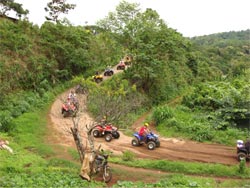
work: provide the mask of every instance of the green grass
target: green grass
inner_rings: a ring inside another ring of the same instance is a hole
[[[172,109],[173,113],[173,117],[167,118],[165,119],[157,125],[157,129],[163,137],[171,137],[184,138],[202,142],[217,143],[231,146],[235,146],[237,140],[240,139],[245,140],[246,136],[246,132],[235,128],[229,128],[226,130],[215,130],[211,124],[208,120],[206,114],[202,113],[201,111],[197,112],[192,111],[187,108],[182,106],[177,107]]]
[[[220,164],[199,163],[174,161],[160,160],[156,160],[142,159],[144,160],[137,159],[126,161],[122,160],[122,157],[111,157],[110,160],[113,163],[115,163],[133,167],[138,167],[148,169],[155,169],[168,172],[177,173],[181,173],[192,175],[216,176],[221,177],[232,177],[249,178],[250,176],[250,169],[246,169],[245,173],[243,174],[239,172],[239,165],[229,166],[224,165]]]
[[[250,181],[248,180],[232,180],[228,179],[220,180],[216,180],[212,178],[202,177],[196,177],[188,176],[181,174],[169,174],[171,175],[166,175],[160,180],[156,182],[148,182],[148,176],[144,177],[145,181],[133,181],[135,182],[129,181],[118,181],[116,185],[112,186],[115,188],[119,187],[134,188],[134,187],[138,188],[159,187],[180,188],[195,187],[210,188],[215,187],[230,188],[249,187],[250,185]],[[149,176],[153,176],[154,174],[153,175],[149,174]]]
[[[44,108],[33,112],[26,113],[13,120],[12,125],[15,129],[10,134],[0,133],[0,138],[6,139],[10,141],[10,146],[14,151],[14,155],[5,150],[0,150],[0,185],[4,187],[60,187],[102,187],[106,185],[101,182],[90,182],[82,181],[78,176],[80,168],[79,160],[77,151],[69,148],[68,152],[72,157],[73,161],[57,158],[54,150],[43,141],[46,134],[46,129],[47,123],[46,116],[48,112],[49,108]],[[196,163],[191,163],[177,162],[162,160],[137,160],[128,153],[125,157],[128,161],[123,161],[121,157],[111,157],[110,159],[112,168],[112,163],[117,163],[129,166],[139,167],[164,171],[174,173],[169,175],[151,179],[155,182],[146,183],[138,180],[135,173],[133,182],[125,181],[120,181],[113,187],[220,187],[220,185],[225,185],[224,187],[231,185],[237,187],[242,186],[249,187],[249,181],[243,178],[250,176],[249,168],[246,170],[244,175],[239,174],[239,166],[230,166]],[[232,181],[232,183],[224,181],[220,184],[209,178],[189,177],[189,175],[219,176],[238,177],[242,177],[241,183]],[[114,178],[118,179],[126,178],[127,171],[119,171],[113,168]],[[157,176],[156,173],[152,178]],[[143,179],[139,175],[138,178]]]
[[[0,181],[1,187],[16,187],[20,188],[35,187],[52,187],[50,188],[57,187],[71,188],[88,187],[103,187],[104,185],[103,183],[92,181],[94,182],[89,182],[81,180],[78,176],[75,175],[75,173],[69,172],[65,172],[60,169],[47,169],[49,170],[38,173],[31,173],[33,174],[27,173],[10,173],[6,175],[4,175],[0,177]]]
[[[42,112],[29,112],[31,113],[26,113],[21,116],[13,121],[14,126],[15,128],[10,134],[14,137],[14,141],[20,145],[23,149],[26,149],[33,152],[33,153],[37,153],[42,156],[54,155],[53,154],[53,150],[49,147],[43,142],[44,136],[46,133],[46,113]]]
[[[13,120],[11,126],[15,128],[9,134],[0,132],[0,138],[3,139],[9,140],[10,144],[9,146],[13,149],[14,153],[12,154],[5,150],[0,150],[0,187],[10,187],[14,188],[25,187],[102,187],[106,184],[102,182],[97,182],[93,181],[91,182],[83,181],[78,175],[80,171],[80,163],[78,162],[57,158],[52,147],[48,145],[43,141],[46,134],[47,116],[49,108],[43,108],[41,109],[35,109],[33,112],[25,113]],[[68,153],[74,153],[75,157],[77,153],[72,150]],[[45,106],[50,106],[50,103]]]

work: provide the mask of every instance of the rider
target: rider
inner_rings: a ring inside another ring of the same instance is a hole
[[[140,128],[139,133],[139,134],[142,138],[143,141],[146,141],[146,135],[150,132],[148,128],[149,124],[148,123],[144,123],[144,125]]]
[[[102,120],[101,118],[101,125],[103,129],[105,129],[107,122],[107,116],[105,115],[104,115]],[[105,131],[103,131],[102,133],[104,136],[105,132]]]
[[[250,139],[247,139],[246,144],[245,142],[245,147],[248,152],[250,152]]]
[[[73,102],[74,102],[76,95],[72,89],[68,96],[68,100],[69,99]]]
[[[109,64],[106,69],[107,70],[111,70],[111,66]]]
[[[104,128],[107,123],[107,117],[108,116],[104,115],[102,120],[101,121],[102,128],[103,126]]]

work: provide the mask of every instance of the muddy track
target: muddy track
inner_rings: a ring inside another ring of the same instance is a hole
[[[228,165],[233,165],[237,164],[235,147],[230,147],[218,144],[212,144],[200,143],[187,140],[182,140],[174,138],[166,138],[160,137],[161,146],[152,151],[148,150],[146,146],[135,147],[131,145],[132,136],[126,136],[120,131],[121,135],[119,139],[114,139],[110,142],[106,142],[103,138],[95,138],[95,143],[97,147],[100,143],[102,146],[102,148],[110,150],[115,154],[121,154],[125,151],[128,150],[135,153],[137,157],[141,158],[154,159],[163,159],[177,161],[201,162],[204,163],[218,163]],[[69,91],[67,91],[56,98],[51,107],[49,115],[49,123],[48,127],[50,134],[48,141],[53,144],[76,148],[72,135],[68,133],[73,124],[72,118],[68,117],[67,118],[63,118],[61,111],[62,102],[67,98]],[[80,113],[78,113],[79,123],[81,130],[83,140],[87,139],[86,138],[86,125],[90,125],[94,123],[93,119],[87,111],[85,103],[86,101],[86,96],[82,95],[77,95],[78,99],[80,102]],[[134,129],[140,128],[145,117],[142,117],[135,122],[130,126]],[[108,78],[109,77],[104,77],[104,80]],[[118,72],[114,69],[116,74]],[[86,144],[85,140],[83,144]]]

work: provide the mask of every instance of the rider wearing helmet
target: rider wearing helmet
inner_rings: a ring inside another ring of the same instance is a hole
[[[104,130],[105,129],[107,122],[108,124],[107,120],[107,116],[105,114],[101,120],[101,126]],[[105,132],[105,131],[103,131],[102,133],[104,136]]]
[[[107,116],[105,114],[101,120],[101,124],[103,128],[104,128],[107,123]]]
[[[139,133],[139,135],[143,138],[144,142],[146,138],[146,135],[150,132],[148,128],[149,126],[149,124],[145,122],[143,126],[140,128]]]

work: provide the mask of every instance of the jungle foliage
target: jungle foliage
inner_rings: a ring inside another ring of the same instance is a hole
[[[192,43],[194,44],[195,48],[203,53],[205,58],[208,60],[209,64],[218,67],[224,74],[232,76],[238,76],[247,69],[250,68],[249,60],[250,54],[250,46],[249,41],[250,31],[249,29],[244,31],[237,31],[239,32],[234,31],[221,33],[191,38]]]
[[[173,136],[184,137],[198,141],[204,141],[215,142],[232,145],[236,139],[244,139],[246,135],[245,127],[249,129],[250,112],[249,71],[250,60],[249,43],[249,30],[236,32],[230,32],[192,38],[184,38],[182,34],[169,27],[156,11],[149,9],[142,12],[137,4],[122,1],[114,12],[110,12],[107,17],[93,26],[74,26],[67,22],[45,22],[40,28],[26,20],[14,21],[0,17],[0,108],[0,128],[1,136],[6,133],[6,138],[11,138],[17,153],[9,158],[7,152],[3,153],[4,160],[1,170],[0,185],[21,187],[31,185],[46,186],[92,186],[91,183],[83,182],[71,173],[77,174],[77,167],[57,159],[44,160],[52,155],[47,146],[43,146],[42,135],[46,122],[42,125],[37,124],[42,118],[32,111],[48,106],[56,96],[67,88],[80,83],[86,85],[89,93],[88,102],[88,107],[97,120],[108,113],[109,117],[116,117],[116,123],[127,129],[139,114],[148,110],[153,107],[152,119],[163,136]],[[91,76],[97,71],[102,71],[109,65],[116,65],[126,54],[133,57],[132,65],[121,74],[117,75],[99,85],[91,81]],[[151,185],[175,186],[179,184],[186,186],[197,186],[196,182],[188,182],[184,177],[178,177],[168,182],[166,181]],[[177,98],[184,99],[172,106],[172,101]],[[128,152],[126,158],[133,158]],[[121,182],[120,186],[128,186]],[[103,184],[93,184],[98,187]]]
[[[1,81],[0,92],[9,94],[32,93],[36,96],[42,97],[44,92],[77,76],[87,78],[97,71],[103,71],[107,65],[115,65],[125,55],[133,56],[132,65],[117,81],[112,81],[110,86],[105,86],[108,90],[113,91],[120,87],[124,89],[127,100],[135,97],[126,91],[130,87],[136,88],[138,101],[147,101],[147,106],[162,104],[176,96],[181,95],[191,84],[198,88],[194,89],[196,96],[200,90],[199,82],[214,81],[220,81],[221,85],[229,85],[235,89],[241,89],[245,91],[236,91],[246,95],[248,87],[240,88],[235,88],[231,80],[237,76],[246,77],[249,66],[249,45],[247,41],[249,30],[245,31],[224,33],[192,38],[185,38],[179,33],[168,27],[164,20],[162,20],[157,12],[151,9],[142,12],[138,4],[122,1],[114,12],[110,12],[107,17],[99,21],[96,26],[73,26],[69,23],[59,23],[45,22],[40,28],[27,21],[20,21],[15,23],[7,19],[0,19],[0,34],[1,38],[0,49],[0,75]],[[242,115],[248,117],[249,112],[248,103],[248,96],[237,101],[233,102],[224,109],[217,108],[222,115],[215,117],[226,118],[227,114]],[[12,115],[5,110],[0,112],[2,128],[12,118],[16,116],[19,112]],[[188,107],[195,108],[200,106],[195,103],[200,99],[190,95],[183,99],[190,98]],[[8,105],[7,109],[12,108],[7,95],[0,95],[0,105]],[[247,79],[240,79],[240,85],[244,85]],[[235,103],[239,106],[244,103],[244,107],[234,107]],[[232,117],[230,123],[234,122],[236,117]],[[20,103],[27,103],[27,101],[20,101]]]

